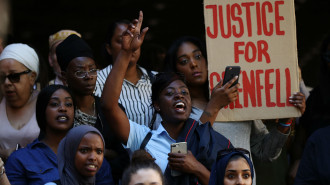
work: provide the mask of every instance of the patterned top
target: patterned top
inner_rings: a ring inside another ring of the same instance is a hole
[[[75,112],[74,123],[74,127],[82,125],[87,125],[95,127],[96,121],[97,121],[97,117],[92,115],[87,114],[78,109],[77,108]]]

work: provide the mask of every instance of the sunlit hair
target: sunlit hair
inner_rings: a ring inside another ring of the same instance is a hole
[[[164,68],[163,70],[167,72],[178,72],[176,68],[176,64],[178,59],[178,56],[177,56],[179,48],[185,43],[190,43],[194,44],[197,48],[199,48],[201,52],[205,59],[206,64],[207,66],[207,56],[205,43],[203,42],[199,39],[195,37],[189,36],[185,36],[183,37],[182,37],[173,42],[173,43],[168,50],[164,62]],[[204,92],[204,96],[208,99],[209,99],[208,82],[207,80],[203,86]],[[187,85],[189,86],[188,82]]]
[[[151,169],[157,172],[161,178],[162,184],[165,184],[163,175],[161,170],[159,166],[154,162],[156,160],[152,158],[151,155],[144,150],[138,150],[133,153],[132,160],[130,165],[124,172],[122,178],[122,185],[127,185],[130,183],[132,176],[132,175],[136,174],[139,170],[144,169]]]
[[[193,44],[198,48],[201,50],[203,56],[204,56],[206,63],[207,61],[206,50],[205,43],[202,42],[202,41],[195,37],[189,36],[186,36],[182,37],[173,42],[173,43],[168,50],[164,62],[165,66],[164,67],[164,71],[168,71],[177,72],[176,65],[178,57],[177,55],[178,51],[182,44],[189,42]]]
[[[186,82],[183,74],[179,73],[171,72],[161,72],[163,73],[158,73],[156,76],[156,78],[152,85],[152,95],[151,100],[152,98],[152,104],[159,101],[159,97],[161,92],[170,84],[174,81],[179,80],[186,84]]]
[[[183,83],[187,85],[183,74],[179,73],[171,72],[161,72],[156,75],[156,79],[155,80],[152,84],[152,94],[151,99],[152,101],[150,106],[154,107],[154,104],[158,102],[159,100],[160,93],[171,83],[174,81],[179,80],[183,82]],[[152,118],[150,122],[150,129],[153,129],[154,125],[156,119],[157,111],[155,111]]]
[[[47,117],[46,113],[46,109],[49,103],[51,97],[57,90],[62,89],[69,93],[69,95],[72,97],[73,105],[74,108],[75,103],[72,92],[71,91],[68,87],[61,85],[50,85],[41,90],[38,96],[36,104],[36,117],[38,125],[40,129],[40,133],[39,138],[42,138],[45,133],[47,123],[46,118]]]

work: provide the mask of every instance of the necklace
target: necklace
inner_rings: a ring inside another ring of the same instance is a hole
[[[95,105],[95,101],[94,99],[93,106],[93,115],[90,115],[85,113],[80,110],[81,109],[76,108],[75,113],[74,123],[74,127],[81,125],[86,125],[95,126],[97,120],[96,113]]]

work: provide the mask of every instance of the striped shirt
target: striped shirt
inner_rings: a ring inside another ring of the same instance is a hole
[[[119,103],[122,104],[126,111],[126,114],[129,119],[141,125],[149,126],[151,120],[154,112],[153,106],[152,108],[151,103],[151,87],[152,85],[149,77],[147,72],[143,67],[139,67],[143,74],[142,74],[141,78],[136,85],[124,79],[120,96]],[[95,92],[95,96],[101,96],[106,79],[112,69],[112,65],[110,65],[105,68],[99,71],[96,83]],[[151,73],[156,74],[156,71]]]

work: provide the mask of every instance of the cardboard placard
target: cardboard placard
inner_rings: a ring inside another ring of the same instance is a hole
[[[241,66],[241,73],[239,79],[240,86],[239,93],[239,97],[236,101],[220,111],[217,117],[216,121],[231,121],[296,117],[300,116],[300,111],[288,102],[289,97],[294,93],[299,91],[299,79],[296,36],[294,0],[248,0],[204,0],[204,10],[208,63],[209,81],[211,90],[223,77],[226,66]]]

